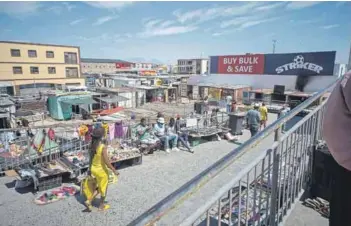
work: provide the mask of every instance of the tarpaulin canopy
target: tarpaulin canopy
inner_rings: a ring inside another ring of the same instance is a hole
[[[100,97],[96,98],[104,102],[109,103],[114,103],[118,102],[127,101],[130,99],[123,96],[112,96],[110,97]]]
[[[83,105],[96,103],[97,102],[93,100],[92,97],[85,97],[83,98],[66,99],[61,101],[61,102],[66,104],[73,105]]]

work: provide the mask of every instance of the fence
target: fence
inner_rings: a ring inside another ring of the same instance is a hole
[[[323,102],[282,136],[281,131],[281,126],[319,99],[336,84],[334,82],[295,108],[286,115],[278,120],[212,165],[130,223],[129,226],[153,225],[157,222],[167,225],[167,218],[179,220],[179,225],[257,225],[274,226],[284,221],[303,190],[304,185],[309,181],[311,169],[311,151],[317,140],[321,139],[321,123],[325,107]],[[195,212],[190,212],[186,215],[180,216],[175,210],[179,208],[202,188],[207,183],[235,161],[238,156],[258,145],[265,138],[275,131],[275,141],[270,149],[262,154],[213,195],[207,198],[207,202],[197,208]]]

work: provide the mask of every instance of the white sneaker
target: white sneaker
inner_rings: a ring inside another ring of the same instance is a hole
[[[170,149],[166,149],[165,151],[166,153],[170,153]]]
[[[171,150],[173,151],[177,151],[175,152],[181,151],[176,147]]]

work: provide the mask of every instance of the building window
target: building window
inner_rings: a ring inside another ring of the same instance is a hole
[[[54,52],[52,51],[46,51],[46,57],[49,58],[54,58]]]
[[[48,67],[48,73],[51,74],[56,74],[56,68],[54,67]]]
[[[14,57],[20,57],[21,56],[20,51],[19,49],[11,49],[11,56]]]
[[[74,67],[66,67],[66,77],[69,78],[78,78],[78,68]]]
[[[39,74],[39,68],[37,67],[30,67],[30,73],[33,74]]]
[[[22,67],[13,67],[13,74],[23,74],[22,69]]]
[[[67,52],[65,52],[64,55],[65,59],[65,63],[68,64],[76,64],[78,63],[77,58],[77,53]]]
[[[37,51],[35,50],[28,50],[28,57],[32,58],[36,58],[37,56]]]

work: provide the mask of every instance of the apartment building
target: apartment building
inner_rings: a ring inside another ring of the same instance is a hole
[[[204,74],[208,72],[209,61],[210,60],[205,58],[202,58],[198,59],[180,59],[176,62],[178,62],[177,69],[177,73],[182,74]]]
[[[349,65],[345,64],[336,63],[334,66],[334,76],[338,77],[338,78],[344,75],[347,71],[348,66]]]
[[[80,59],[80,47],[57,45],[5,41],[0,41],[0,93],[6,93],[12,95],[28,95],[37,93],[40,91],[57,88],[61,88],[66,85],[84,85],[85,81],[81,78]]]
[[[98,74],[115,73],[120,69],[130,69],[131,67],[131,63],[129,62],[117,59],[102,59],[86,58],[82,58],[81,61],[82,73],[85,74]]]

